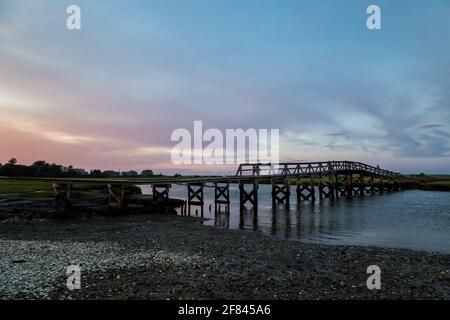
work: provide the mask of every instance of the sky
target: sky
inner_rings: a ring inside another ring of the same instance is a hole
[[[165,173],[233,171],[236,166],[174,165],[169,154],[175,144],[170,138],[173,131],[179,128],[193,129],[194,120],[202,120],[204,128],[233,129],[280,129],[280,161],[311,161],[344,160],[359,161],[402,172],[450,173],[450,2],[446,0],[417,1],[413,0],[382,1],[344,0],[163,0],[159,1],[53,0],[0,0],[0,164],[14,157],[26,165],[41,160],[90,169],[136,170],[149,169]],[[376,3],[381,9],[382,30],[370,30],[366,27],[367,7]],[[68,30],[66,7],[76,3],[81,9],[81,30]]]

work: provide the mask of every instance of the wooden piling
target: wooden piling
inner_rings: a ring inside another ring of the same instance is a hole
[[[346,184],[346,189],[347,193],[346,195],[347,199],[351,199],[353,196],[353,176],[351,173],[346,175],[347,179]]]
[[[168,184],[153,184],[152,187],[153,198],[153,202],[158,205],[162,204],[166,213],[168,213],[169,209],[169,191],[172,185]]]
[[[257,212],[258,206],[258,195],[257,191],[258,189],[258,185],[256,180],[252,180],[254,181],[240,181],[239,185],[240,195],[240,208],[242,213],[246,203],[249,202],[252,206],[255,212]],[[249,191],[247,191],[245,187],[246,185],[249,185],[253,188]]]
[[[274,209],[279,204],[285,204],[287,208],[288,207],[290,206],[290,180],[288,179],[279,180],[273,179],[272,182],[272,205]]]
[[[319,175],[319,188],[318,186],[319,192],[319,199],[321,200],[324,198],[334,198],[334,190],[333,186],[332,179],[331,175],[328,176],[328,180],[326,183],[322,175]]]
[[[191,207],[194,206],[198,206],[200,207],[201,217],[204,217],[204,183],[190,183],[187,185],[188,191],[188,211],[190,216],[191,214]],[[196,215],[198,215],[198,210],[196,210]]]
[[[110,208],[114,208],[121,209],[125,208],[126,204],[125,200],[125,193],[126,189],[124,184],[120,185],[116,184],[108,184],[108,193],[109,197],[108,206]]]
[[[304,200],[308,201],[309,200],[313,202],[316,200],[315,195],[314,180],[313,176],[310,176],[309,183],[307,182],[303,182],[299,184],[297,184],[297,199],[298,203],[299,203]]]
[[[54,199],[54,204],[57,211],[68,211],[71,207],[71,202],[72,184],[68,183],[53,183]]]
[[[221,182],[216,182],[215,184],[214,182],[215,192],[215,214],[216,214],[221,211],[221,204],[225,204],[226,211],[229,215],[230,202],[229,189],[229,182],[219,183]]]

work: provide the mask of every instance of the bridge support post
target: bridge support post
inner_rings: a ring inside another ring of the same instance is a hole
[[[369,191],[371,195],[374,195],[375,193],[375,186],[374,182],[374,178],[373,174],[370,178],[369,183],[370,187],[369,185]]]
[[[204,186],[204,183],[190,183],[187,185],[188,189],[188,214],[191,215],[191,207],[194,206],[200,206],[201,216],[202,218],[204,215],[204,194],[203,190]],[[196,215],[198,214],[196,210]]]
[[[384,192],[384,182],[382,177],[380,177],[378,183],[378,192],[379,194],[383,194]]]
[[[318,186],[319,192],[319,199],[321,200],[325,197],[326,193],[324,189],[325,189],[325,187],[323,183],[323,179],[322,174],[320,174],[319,179],[319,188]]]
[[[219,212],[221,208],[221,204],[224,204],[226,209],[226,213],[229,214],[230,212],[230,205],[229,186],[229,182],[225,182],[224,185],[219,185],[219,181],[214,184],[215,186],[215,214],[219,213]]]
[[[53,183],[54,199],[55,208],[59,211],[67,211],[71,206],[71,198],[72,184],[68,183]]]
[[[353,176],[351,173],[346,175],[347,179],[346,183],[346,187],[347,195],[346,194],[347,199],[351,199],[353,196]]]
[[[258,208],[258,195],[257,191],[258,189],[258,185],[256,181],[247,182],[247,184],[244,180],[239,182],[240,197],[240,208],[242,213],[246,203],[248,202],[252,205],[255,212],[257,212]],[[251,185],[252,189],[249,191],[246,190],[245,185]]]
[[[310,182],[308,183],[303,182],[297,183],[297,195],[298,203],[299,203],[304,200],[309,200],[313,202],[314,202],[316,198],[315,197],[314,180],[313,176],[310,176]]]
[[[365,194],[366,189],[366,185],[365,178],[363,174],[359,174],[357,180],[355,181],[353,187],[352,185],[353,195],[357,195],[364,196]]]
[[[335,187],[334,180],[334,174],[332,174],[330,173],[328,181],[329,197],[334,200],[335,194],[334,185]]]
[[[319,197],[321,201],[324,198],[334,198],[334,190],[332,182],[332,178],[330,174],[327,184],[323,181],[323,177],[321,174],[319,177]]]
[[[393,184],[392,179],[389,178],[388,182],[387,180],[387,185],[386,189],[388,193],[389,191],[389,193],[393,191]]]
[[[108,208],[122,209],[126,207],[125,194],[126,188],[124,184],[120,185],[114,184],[108,184],[108,196],[109,194],[108,203]]]
[[[336,178],[336,184],[335,189],[336,197],[346,197],[347,195],[347,184],[348,184],[346,175],[342,176],[337,175]]]
[[[286,179],[283,181],[272,180],[272,205],[275,209],[277,204],[286,204],[286,208],[290,206],[290,183],[289,179]]]
[[[166,213],[168,213],[169,207],[169,191],[172,185],[168,184],[154,184],[153,186],[152,184],[153,202],[155,203],[159,203],[163,204]]]
[[[393,180],[393,191],[400,191],[400,187],[398,182],[397,180]]]
[[[334,179],[334,186],[335,196],[337,199],[340,195],[340,186],[339,175],[337,174],[335,174]]]

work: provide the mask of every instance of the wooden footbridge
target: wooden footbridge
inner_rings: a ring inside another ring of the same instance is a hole
[[[64,210],[70,207],[72,186],[76,183],[106,184],[108,188],[109,198],[109,208],[125,208],[127,204],[126,185],[152,185],[153,201],[169,207],[169,195],[172,184],[187,186],[188,199],[181,209],[183,214],[191,215],[191,207],[197,207],[203,217],[204,203],[204,187],[211,187],[215,189],[214,205],[216,213],[222,204],[229,213],[230,203],[230,184],[238,184],[240,192],[240,208],[242,209],[249,203],[257,212],[258,204],[258,185],[263,183],[272,185],[272,205],[283,204],[289,206],[292,185],[296,187],[296,195],[298,205],[303,201],[315,201],[318,195],[320,200],[328,198],[332,199],[341,197],[350,198],[357,195],[374,194],[397,191],[411,187],[413,183],[401,174],[358,162],[344,161],[329,161],[325,162],[299,162],[281,163],[276,165],[259,163],[251,164],[241,164],[235,175],[231,176],[183,177],[184,176],[173,177],[124,179],[56,178],[7,178],[18,180],[35,180],[52,182],[55,198],[55,204],[58,209]]]

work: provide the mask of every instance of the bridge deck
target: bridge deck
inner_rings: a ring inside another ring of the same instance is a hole
[[[268,164],[241,164],[236,174],[238,176],[243,176],[247,175],[255,177],[260,175],[262,172],[271,175],[275,175],[290,176],[294,177],[299,176],[323,175],[337,173],[353,172],[354,173],[363,173],[379,177],[392,178],[397,178],[401,176],[401,174],[369,165],[360,162],[342,161],[328,161],[326,162],[299,162],[281,163],[276,165]]]
[[[324,175],[354,174],[363,174],[381,178],[392,179],[396,179],[403,178],[401,174],[368,165],[360,162],[340,161],[330,161],[326,162],[307,162],[271,164],[241,164],[235,176],[217,176],[173,177],[131,178],[124,179],[106,178],[48,178],[26,177],[0,177],[0,179],[30,181],[94,184],[139,184],[143,185],[174,184],[211,183],[219,182],[238,183],[244,181],[255,181],[271,179],[298,178]]]

